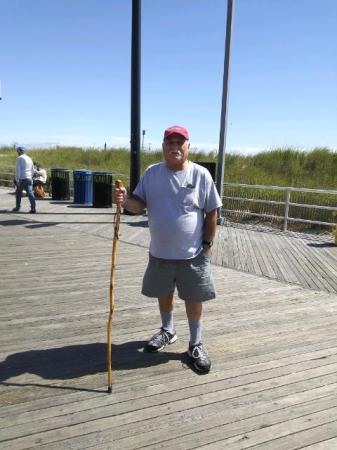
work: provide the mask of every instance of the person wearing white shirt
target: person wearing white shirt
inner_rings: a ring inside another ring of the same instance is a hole
[[[16,160],[15,176],[16,184],[16,206],[13,210],[14,213],[20,211],[21,204],[22,192],[24,190],[26,191],[29,199],[31,208],[29,213],[36,213],[36,203],[32,187],[33,185],[34,165],[32,160],[29,156],[25,154],[27,150],[23,147],[17,147],[18,156]]]
[[[33,189],[36,199],[40,199],[44,198],[46,194],[44,190],[44,187],[46,183],[47,179],[47,172],[40,164],[36,163],[35,164],[33,161],[35,170],[33,180]]]
[[[46,183],[47,179],[47,171],[41,165],[37,164],[36,163],[36,167],[33,180],[33,185],[43,185]]]

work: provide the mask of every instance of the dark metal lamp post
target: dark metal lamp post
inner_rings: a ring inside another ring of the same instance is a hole
[[[222,104],[220,124],[220,129],[219,148],[218,159],[217,178],[216,185],[219,194],[222,198],[223,192],[225,158],[226,142],[228,102],[229,83],[230,71],[230,60],[232,29],[232,22],[235,0],[227,0],[227,13],[226,32],[225,51],[224,68],[223,81]],[[223,221],[221,215],[221,207],[218,211],[218,222],[220,225]]]
[[[130,171],[130,192],[133,192],[140,178],[140,109],[141,91],[140,87],[141,77],[141,0],[132,0],[132,31],[131,66],[131,134]]]

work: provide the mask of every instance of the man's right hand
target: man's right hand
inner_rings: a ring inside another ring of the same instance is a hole
[[[127,191],[125,187],[120,188],[114,187],[112,193],[112,199],[113,203],[123,205],[127,198]]]

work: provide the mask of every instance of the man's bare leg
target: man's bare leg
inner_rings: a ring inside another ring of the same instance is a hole
[[[185,303],[185,307],[187,316],[189,320],[201,320],[202,312],[202,302],[188,301],[186,299]]]
[[[162,322],[162,328],[172,334],[174,334],[173,314],[174,306],[174,294],[173,292],[168,295],[169,296],[163,297],[158,299],[159,304],[159,308]]]
[[[170,294],[165,297],[162,297],[158,299],[160,311],[172,311],[174,308],[174,292],[171,292]]]

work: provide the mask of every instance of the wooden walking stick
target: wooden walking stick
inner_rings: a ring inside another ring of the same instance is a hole
[[[112,253],[112,258],[110,278],[110,308],[108,321],[107,326],[107,356],[108,378],[108,393],[112,393],[112,324],[114,309],[114,278],[116,265],[117,255],[117,245],[119,229],[120,222],[121,208],[121,204],[117,202],[116,206],[116,210],[114,232],[113,240]],[[117,180],[114,185],[118,188],[122,188],[123,184],[121,180]]]

